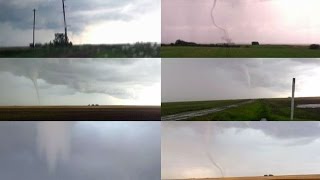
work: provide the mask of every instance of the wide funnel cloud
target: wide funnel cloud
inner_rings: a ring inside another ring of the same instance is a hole
[[[57,166],[58,162],[65,162],[69,159],[70,153],[70,144],[71,134],[72,122],[53,122],[49,121],[47,122],[38,122],[37,125],[37,137],[38,149],[41,156],[42,157],[44,157],[47,162],[47,164],[49,172],[54,172]]]

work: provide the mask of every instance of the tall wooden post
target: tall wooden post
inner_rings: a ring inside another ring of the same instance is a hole
[[[35,48],[35,19],[36,21],[35,17],[36,19],[35,15],[36,9],[33,9],[34,18],[33,21],[33,48]]]
[[[64,23],[65,33],[65,43],[67,46],[68,42],[67,27],[67,25],[65,13],[65,2],[64,4],[65,0],[62,0],[63,10]]]
[[[291,106],[291,115],[290,119],[293,120],[294,116],[294,104],[295,90],[295,78],[293,78],[292,85],[292,91]]]

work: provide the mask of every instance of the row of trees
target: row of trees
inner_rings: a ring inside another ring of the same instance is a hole
[[[43,44],[39,43],[37,43],[36,42],[35,47],[71,47],[73,45],[71,41],[65,39],[65,35],[62,33],[56,33],[53,42],[51,41],[48,43]],[[33,43],[30,43],[30,47],[33,47]]]

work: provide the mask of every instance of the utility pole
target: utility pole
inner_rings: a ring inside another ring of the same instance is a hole
[[[292,85],[292,91],[291,106],[291,118],[289,119],[293,120],[294,116],[294,103],[295,89],[295,78],[293,78]]]
[[[65,13],[65,2],[64,4],[65,0],[62,0],[63,10],[64,23],[65,33],[65,43],[67,46],[68,42],[67,27],[67,25]]]
[[[35,48],[35,19],[36,21],[35,16],[36,9],[33,9],[34,18],[33,23],[33,48]]]

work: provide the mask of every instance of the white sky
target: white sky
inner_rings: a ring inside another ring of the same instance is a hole
[[[253,41],[258,41],[263,44],[308,44],[320,42],[320,26],[318,9],[320,5],[320,1],[316,0],[223,0],[217,0],[216,6],[213,12],[214,18],[217,25],[223,28],[228,32],[232,42],[249,44]],[[224,36],[222,31],[213,26],[210,15],[214,0],[162,0],[162,43],[169,43],[174,42],[178,39],[200,43],[219,43],[223,42],[222,37]]]
[[[286,98],[291,96],[292,78],[296,78],[296,97],[307,97],[320,96],[320,87],[319,83],[315,83],[320,79],[320,63],[319,59],[240,59],[236,58],[232,59],[220,59],[206,58],[194,59],[196,58],[182,59],[177,58],[175,59],[162,59],[162,102],[183,101],[217,100],[226,99],[241,99],[264,98]]]
[[[212,158],[222,169],[225,176],[262,176],[266,174],[284,175],[319,174],[320,158],[319,152],[320,148],[320,128],[319,123],[315,122],[162,122],[162,140],[161,144],[162,170],[161,174],[163,179],[196,178],[221,177],[221,173],[217,167],[211,163],[206,153],[210,153]]]

